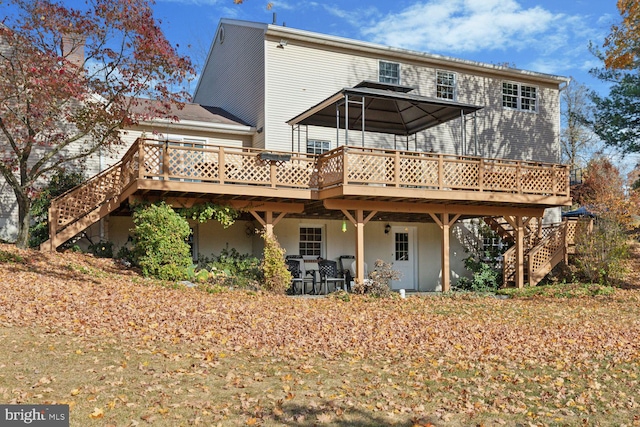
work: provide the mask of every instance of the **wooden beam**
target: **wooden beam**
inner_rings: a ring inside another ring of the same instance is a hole
[[[360,210],[402,213],[419,213],[423,214],[438,213],[451,213],[463,215],[484,216],[500,216],[509,215],[532,216],[541,216],[544,211],[544,207],[524,208],[501,206],[468,205],[450,204],[397,202],[381,201],[348,200],[340,199],[330,199],[323,201],[324,208],[332,210]]]
[[[261,212],[268,211],[290,213],[300,213],[304,212],[304,203],[276,202],[267,202],[244,200],[226,200],[222,198],[174,197],[148,196],[133,195],[129,197],[129,203],[134,204],[143,201],[159,201],[164,200],[168,205],[183,208],[189,208],[201,203],[211,202],[217,204],[230,206],[237,210],[247,211],[251,210]]]
[[[540,205],[544,207],[561,206],[569,206],[571,202],[571,196],[555,195],[521,194],[508,192],[484,191],[471,191],[454,189],[450,191],[437,189],[384,186],[374,186],[363,184],[348,184],[327,189],[319,190],[319,199],[327,199],[348,196],[389,197],[416,198],[427,200],[440,200],[446,203],[454,203],[461,200],[472,202],[484,202],[489,201],[499,204],[511,204],[515,203]]]
[[[454,214],[453,216],[449,213],[440,213],[442,214],[428,213],[440,228],[442,232],[441,241],[441,274],[442,272],[441,284],[442,292],[449,292],[451,287],[450,282],[450,227],[458,220],[461,215],[459,214]]]

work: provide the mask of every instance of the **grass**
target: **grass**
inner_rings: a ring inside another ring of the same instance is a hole
[[[512,293],[513,298],[499,299],[490,296],[412,297],[405,299],[374,299],[357,296],[313,299],[282,297],[247,291],[208,292],[145,279],[106,260],[78,254],[48,255],[1,246],[0,285],[0,400],[4,403],[69,403],[72,426],[211,426],[260,425],[264,426],[479,425],[640,425],[640,403],[636,400],[640,370],[640,291],[577,285],[558,285]]]
[[[532,298],[536,297],[559,298],[577,298],[599,296],[611,296],[615,294],[616,289],[610,286],[595,284],[571,283],[562,283],[558,284],[518,288],[509,288],[501,289],[496,292],[499,295],[505,295],[514,298]]]

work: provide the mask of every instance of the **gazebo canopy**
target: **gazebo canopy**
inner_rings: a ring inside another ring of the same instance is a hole
[[[413,87],[383,83],[364,81],[352,88],[345,88],[287,122],[290,126],[301,125],[309,125],[325,127],[345,128],[345,119],[348,123],[348,129],[407,136],[477,111],[483,107],[426,97],[409,93]]]

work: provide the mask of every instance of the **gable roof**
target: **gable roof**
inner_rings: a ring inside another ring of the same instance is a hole
[[[484,107],[431,98],[409,93],[414,88],[405,86],[374,82],[364,81],[352,88],[344,88],[328,98],[288,121],[288,125],[309,125],[327,127],[342,127],[348,118],[348,129],[376,132],[406,136],[414,134],[418,132],[477,111]],[[337,113],[340,118],[339,126],[336,117]]]

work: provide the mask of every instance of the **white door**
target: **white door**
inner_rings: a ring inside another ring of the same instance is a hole
[[[393,269],[399,271],[401,275],[399,280],[390,282],[392,289],[410,289],[417,290],[417,264],[416,241],[416,227],[392,226],[392,233],[393,244],[392,255]]]

